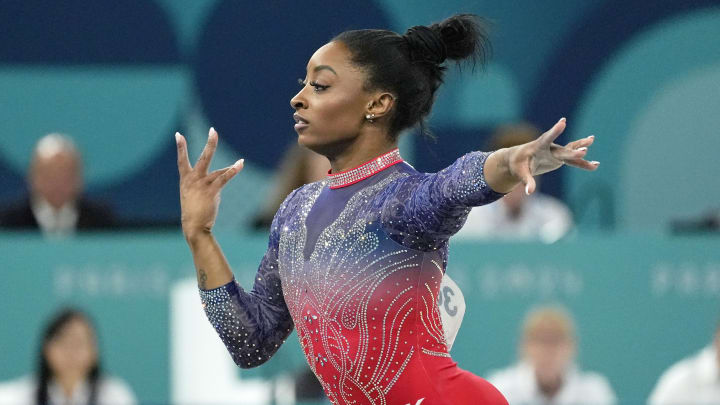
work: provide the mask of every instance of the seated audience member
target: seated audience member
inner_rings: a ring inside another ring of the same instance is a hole
[[[537,240],[549,243],[555,242],[569,232],[573,225],[572,214],[565,204],[553,197],[535,191],[531,196],[526,196],[522,183],[496,203],[472,208],[464,227],[454,236],[455,240],[460,239]],[[490,149],[495,150],[511,147],[533,141],[540,135],[540,130],[528,124],[514,124],[500,127],[493,136],[490,143]]]
[[[720,404],[720,323],[715,332],[713,342],[698,352],[674,364],[662,374],[651,394],[648,403],[652,405],[715,405]]]
[[[38,354],[39,360],[38,369],[34,375],[22,377],[16,380],[0,384],[0,405],[135,405],[137,401],[129,387],[118,379],[105,376],[101,371],[95,331],[86,315],[76,310],[69,309],[62,311],[50,320],[44,332]]]
[[[323,156],[298,145],[294,144],[288,150],[282,160],[274,180],[274,186],[270,197],[253,219],[253,229],[267,231],[271,225],[274,215],[288,194],[298,187],[326,178],[330,167],[329,161]]]
[[[319,404],[330,404],[330,403],[320,383],[315,375],[309,367],[305,367],[295,374],[295,400],[300,404],[306,404],[310,403]]]
[[[114,224],[111,213],[106,209],[82,197],[83,185],[82,163],[80,154],[71,139],[61,134],[49,134],[40,139],[35,147],[28,175],[28,183],[29,195],[17,203],[0,212],[0,227],[14,229],[40,229],[45,235],[62,236],[71,234],[78,230],[96,229],[109,227]]]
[[[578,405],[604,405],[615,404],[616,398],[607,380],[599,374],[581,371],[575,363],[576,343],[573,321],[565,310],[554,307],[543,307],[530,312],[524,323],[519,362],[505,369],[494,372],[488,378],[505,396],[511,405]]]

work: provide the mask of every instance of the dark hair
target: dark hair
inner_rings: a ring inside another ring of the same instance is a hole
[[[484,64],[490,52],[486,21],[477,16],[470,14],[459,14],[429,26],[417,26],[410,28],[403,36],[392,31],[375,29],[346,31],[336,36],[333,40],[345,43],[352,55],[352,62],[366,71],[369,78],[364,87],[368,90],[386,90],[396,97],[394,110],[390,118],[389,132],[391,137],[396,138],[401,131],[419,124],[422,132],[427,133],[423,122],[431,110],[437,90],[442,83],[445,70],[444,62],[449,59],[459,63],[468,59],[474,67],[477,62]]]
[[[39,354],[37,386],[35,399],[37,405],[49,405],[48,390],[48,386],[53,376],[48,362],[45,355],[45,348],[50,341],[59,335],[67,324],[74,320],[82,320],[93,330],[95,329],[89,317],[84,313],[78,310],[70,308],[67,308],[60,311],[50,319],[44,331],[40,347]],[[97,401],[97,387],[100,374],[101,375],[99,358],[91,369],[87,378],[87,382],[90,388],[89,404],[95,404]]]

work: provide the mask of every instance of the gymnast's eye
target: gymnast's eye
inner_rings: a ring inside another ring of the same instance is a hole
[[[326,85],[322,85],[316,82],[310,82],[310,85],[314,87],[314,91],[316,92],[320,92],[325,90],[329,88],[331,86]]]
[[[315,92],[320,92],[325,90],[331,86],[320,84],[314,81],[312,81],[308,84],[313,87]],[[302,79],[298,79],[298,83],[302,86],[307,86],[308,82]]]

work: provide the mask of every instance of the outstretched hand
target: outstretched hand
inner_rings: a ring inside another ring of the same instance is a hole
[[[177,160],[180,179],[180,194],[182,227],[186,237],[198,232],[209,232],[214,224],[216,219],[220,200],[221,189],[243,168],[244,159],[240,159],[232,165],[207,173],[218,143],[218,134],[214,129],[210,128],[207,142],[194,168],[190,164],[187,149],[187,143],[185,139],[180,133],[176,133],[177,153]]]
[[[565,164],[590,171],[597,170],[599,162],[593,161],[588,161],[584,159],[588,151],[588,147],[595,141],[593,135],[569,143],[563,147],[552,142],[563,132],[566,126],[564,117],[549,130],[543,134],[537,139],[531,142],[508,149],[507,163],[510,174],[524,184],[526,195],[535,192],[536,184],[533,176],[543,174],[559,168]]]

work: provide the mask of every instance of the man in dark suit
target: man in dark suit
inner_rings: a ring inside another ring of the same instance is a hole
[[[49,134],[40,139],[35,147],[28,175],[28,183],[29,195],[23,199],[0,212],[0,226],[7,229],[27,230],[38,229],[47,235],[62,236],[71,234],[78,230],[88,230],[112,227],[115,222],[111,212],[106,208],[82,197],[83,187],[82,161],[80,154],[71,139],[61,134]]]

